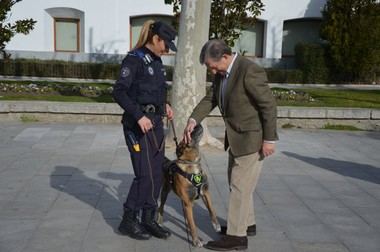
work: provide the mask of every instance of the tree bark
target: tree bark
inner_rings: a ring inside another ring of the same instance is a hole
[[[211,5],[211,0],[182,0],[181,11],[179,25],[179,33],[177,46],[178,50],[176,56],[171,99],[175,117],[174,122],[177,135],[181,138],[188,119],[194,108],[206,94],[206,68],[199,63],[199,55],[202,47],[208,39]],[[204,135],[210,140],[210,133],[205,131]],[[208,139],[206,142],[209,143]]]

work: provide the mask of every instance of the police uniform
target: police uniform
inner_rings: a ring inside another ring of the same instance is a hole
[[[162,167],[164,160],[164,133],[162,120],[166,107],[166,100],[167,86],[165,78],[165,71],[161,59],[146,47],[142,47],[130,51],[122,62],[120,75],[114,86],[113,93],[114,99],[124,110],[122,121],[125,139],[129,150],[135,176],[124,204],[124,214],[118,229],[120,234],[127,235],[135,239],[146,240],[153,236],[164,239],[170,237],[170,232],[162,227],[156,222],[155,217],[157,206],[157,201],[162,183]],[[159,36],[164,42],[166,47],[176,52],[174,41],[176,34],[175,29],[158,20],[150,26],[150,32]],[[153,128],[144,134],[137,122],[145,116],[151,120]],[[141,221],[139,217],[141,211]]]
[[[114,87],[113,96],[116,101],[124,110],[122,122],[126,143],[130,152],[135,177],[132,184],[126,201],[123,207],[135,210],[157,207],[157,200],[162,182],[162,165],[164,158],[164,138],[162,117],[165,111],[166,95],[167,85],[165,79],[165,70],[163,65],[161,59],[144,46],[129,52],[122,63],[119,79],[116,82]],[[136,122],[144,116],[148,117],[154,125],[152,130],[144,134]]]

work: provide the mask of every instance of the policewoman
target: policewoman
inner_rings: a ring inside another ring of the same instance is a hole
[[[170,237],[170,232],[158,224],[155,219],[158,198],[162,182],[162,166],[164,159],[164,142],[163,115],[167,116],[170,121],[173,117],[173,112],[170,105],[166,103],[167,86],[165,76],[165,70],[160,57],[171,50],[177,51],[173,41],[176,35],[176,31],[164,22],[149,20],[143,24],[138,41],[133,50],[128,53],[122,63],[119,77],[114,86],[113,93],[114,100],[123,108],[124,112],[122,119],[124,134],[129,151],[135,176],[124,204],[124,211],[123,218],[119,226],[120,233],[139,240],[146,240],[153,236],[164,239]]]

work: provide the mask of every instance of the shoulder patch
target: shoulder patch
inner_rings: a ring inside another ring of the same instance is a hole
[[[130,69],[127,67],[123,67],[121,70],[121,77],[123,77],[124,78],[129,76],[130,74]]]
[[[152,67],[150,65],[148,68],[148,71],[150,75],[154,75],[154,71]]]
[[[154,71],[152,67],[150,66],[149,65],[148,70],[149,74],[153,76],[154,75]]]

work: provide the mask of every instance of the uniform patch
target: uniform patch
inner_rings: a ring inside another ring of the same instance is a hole
[[[130,69],[127,67],[123,67],[121,70],[121,77],[125,78],[126,77],[130,75]]]
[[[154,75],[154,71],[152,67],[150,65],[148,68],[148,71],[150,75]]]

